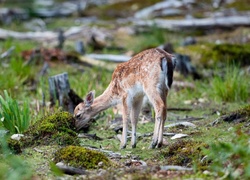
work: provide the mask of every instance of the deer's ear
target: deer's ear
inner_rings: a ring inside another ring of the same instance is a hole
[[[95,92],[96,91],[90,91],[86,96],[85,100],[84,103],[85,101],[85,106],[88,107],[90,107],[92,104],[94,100]]]
[[[173,69],[175,69],[176,68],[177,60],[175,56],[172,56],[171,61],[172,59]]]

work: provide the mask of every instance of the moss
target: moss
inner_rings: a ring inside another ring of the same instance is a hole
[[[163,150],[161,150],[160,155],[161,156],[163,156],[166,160],[166,164],[184,166],[189,166],[189,167],[193,165],[193,163],[198,163],[198,168],[203,169],[207,165],[205,164],[201,164],[200,161],[204,155],[202,152],[203,147],[204,148],[208,148],[208,145],[204,143],[200,142],[193,141],[189,140],[183,141],[185,140],[180,140],[170,145],[167,149]]]
[[[90,169],[98,168],[98,163],[102,162],[104,168],[112,165],[110,160],[103,154],[99,152],[92,150],[87,149],[82,147],[76,146],[69,146],[62,148],[55,153],[54,163],[61,162],[63,162],[70,165],[71,166],[79,168],[83,168]]]
[[[74,144],[75,145],[79,144],[79,140],[77,138],[77,134],[75,131],[74,123],[74,119],[72,115],[70,113],[66,112],[58,112],[44,117],[38,121],[32,126],[31,126],[25,134],[26,138],[24,143],[27,145],[33,145],[33,144],[37,145],[44,144],[44,145],[51,144],[66,145],[70,145]]]

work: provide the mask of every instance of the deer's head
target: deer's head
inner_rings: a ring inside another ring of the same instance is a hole
[[[86,96],[83,102],[82,102],[75,107],[74,111],[75,125],[77,129],[78,130],[79,130],[84,127],[86,127],[89,123],[92,117],[92,110],[93,112],[91,105],[93,104],[95,92],[94,91],[90,91]]]

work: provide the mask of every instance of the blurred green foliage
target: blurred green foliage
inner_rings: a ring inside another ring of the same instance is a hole
[[[1,168],[0,175],[0,179],[7,180],[14,180],[18,179],[22,180],[27,179],[31,179],[31,178],[33,174],[32,168],[29,166],[25,160],[16,155],[13,155],[9,149],[6,140],[5,142],[5,138],[1,137],[0,140],[0,160],[1,158],[0,165],[0,170]]]
[[[231,140],[227,142],[225,141],[215,142],[210,145],[209,149],[205,150],[208,156],[208,160],[212,161],[210,166],[209,169],[213,172],[215,172],[214,176],[217,178],[228,179],[249,179],[250,177],[250,163],[249,159],[250,155],[250,149],[249,136],[248,132],[244,132],[239,128],[238,128],[235,133],[232,134],[232,136]]]

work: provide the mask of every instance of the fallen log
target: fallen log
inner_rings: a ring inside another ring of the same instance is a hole
[[[161,170],[169,170],[184,171],[191,171],[194,169],[192,168],[185,167],[179,166],[170,165],[166,166],[161,166]]]
[[[113,70],[116,68],[117,64],[118,63],[114,63],[112,62],[108,63],[103,61],[99,61],[95,59],[91,58],[87,56],[79,56],[79,60],[84,63],[94,66],[98,66],[108,70],[114,71]]]
[[[0,30],[0,39],[4,39],[11,38],[23,40],[38,40],[36,41],[45,40],[53,40],[57,39],[58,33],[52,32],[53,31],[36,32],[18,32],[9,30],[1,29]]]
[[[0,28],[0,39],[4,40],[10,38],[18,39],[23,40],[45,41],[49,42],[58,41],[58,32],[52,31],[45,31],[37,32],[33,31],[27,32],[19,32]],[[65,39],[75,40],[79,40],[79,38],[83,38],[89,41],[89,39],[93,36],[94,36],[96,40],[101,42],[105,40],[106,38],[111,37],[111,33],[110,33],[99,28],[83,26],[77,27],[73,26],[75,27],[70,27],[69,29],[65,30],[63,34]]]
[[[250,20],[249,15],[241,16],[243,15],[234,15],[236,16],[218,17],[209,18],[197,19],[190,19],[170,20],[161,19],[147,20],[143,20],[135,19],[133,23],[134,23],[135,26],[140,27],[145,27],[156,26],[160,28],[171,30],[175,30],[192,29],[198,29],[196,28],[205,29],[219,27],[225,28],[237,26],[250,26]]]
[[[65,165],[64,163],[60,162],[55,165],[63,172],[63,173],[71,175],[82,175],[86,174],[86,173],[85,169],[76,168],[71,166]]]
[[[104,54],[87,54],[86,57],[87,57],[99,60],[103,60],[107,61],[116,62],[121,63],[119,62],[124,62],[128,61],[131,57],[130,56],[122,55],[105,54]]]
[[[187,4],[183,2],[179,1],[163,1],[158,3],[157,3],[151,6],[145,8],[135,13],[134,17],[137,18],[151,18],[157,16],[155,15],[160,15],[159,11],[160,13],[161,11],[162,15],[167,14],[166,11],[170,11],[175,13],[173,15],[177,14],[181,14],[181,11],[176,8],[178,8],[185,7]],[[193,1],[191,0],[191,1],[187,3],[193,3]],[[169,14],[172,15],[172,13]],[[173,11],[174,10],[176,11]]]
[[[195,124],[188,122],[184,122],[186,121],[182,122],[179,122],[171,124],[164,126],[164,128],[176,127],[179,126],[190,127],[194,128],[197,126]]]

